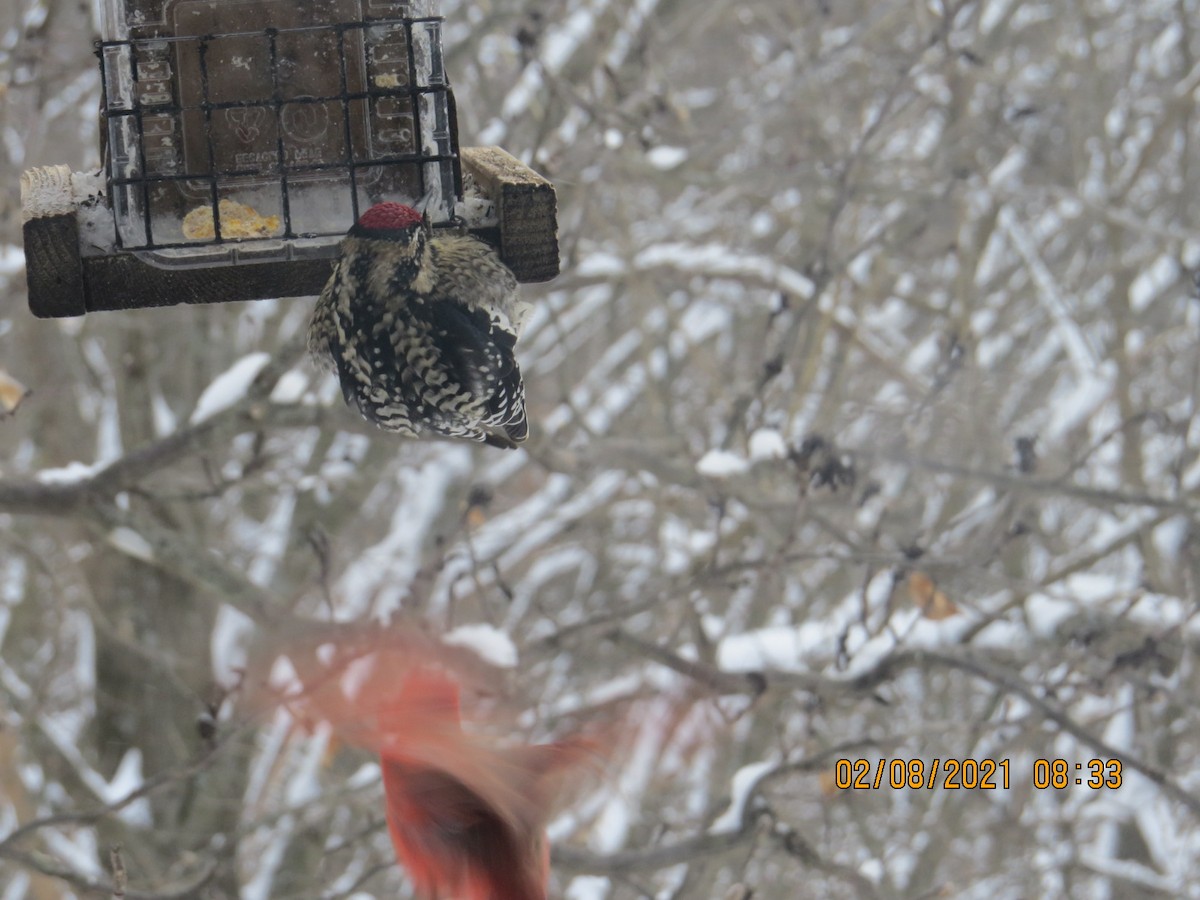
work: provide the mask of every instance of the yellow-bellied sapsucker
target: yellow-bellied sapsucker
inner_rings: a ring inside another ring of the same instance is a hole
[[[366,211],[341,242],[341,257],[315,308],[308,335],[309,351],[321,362],[336,369],[346,401],[381,428],[414,438],[426,433],[482,441],[501,447],[513,447],[527,437],[524,388],[513,350],[527,306],[518,297],[516,279],[490,246],[467,234],[446,229],[434,232],[418,212],[398,203],[380,203]]]

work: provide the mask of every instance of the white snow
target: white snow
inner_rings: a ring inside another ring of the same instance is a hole
[[[54,744],[58,751],[72,767],[78,776],[100,803],[108,805],[123,800],[143,783],[141,751],[132,747],[124,754],[112,779],[107,779],[90,765],[79,750],[75,725],[64,715],[42,718],[43,732]],[[147,798],[142,797],[122,808],[117,814],[122,820],[134,825],[145,826],[150,824],[151,818]]]
[[[760,461],[781,459],[786,457],[788,453],[787,443],[779,431],[769,428],[758,428],[749,436],[748,447],[749,458],[753,461]]]
[[[200,424],[215,415],[235,405],[244,397],[246,392],[255,379],[270,361],[270,355],[264,352],[256,352],[244,356],[224,372],[216,377],[202,393],[189,420],[192,425]]]
[[[568,885],[564,893],[565,900],[605,900],[612,888],[608,878],[597,876],[575,876]]]
[[[605,3],[599,2],[590,7],[577,9],[560,24],[547,28],[542,40],[540,58],[527,65],[516,83],[503,101],[500,116],[490,122],[478,137],[483,144],[500,142],[507,133],[507,122],[521,119],[531,105],[541,97],[547,76],[553,78],[571,60],[576,50],[593,36],[596,16]]]
[[[722,479],[742,474],[748,471],[751,463],[744,457],[731,451],[719,449],[713,449],[704,454],[697,462],[695,467],[698,474],[708,477]]]
[[[27,4],[22,20],[22,27],[27,32],[34,32],[41,28],[47,20],[49,9],[48,5],[40,3]]]
[[[94,463],[90,464],[74,461],[60,468],[42,469],[35,474],[36,480],[44,484],[68,485],[75,484],[88,480],[105,468],[105,464]]]
[[[695,559],[710,552],[716,541],[716,534],[706,527],[695,528],[686,521],[674,516],[666,516],[659,527],[659,543],[662,555],[661,567],[664,572],[675,574],[681,574],[689,569]]]
[[[620,19],[621,25],[612,40],[609,51],[606,55],[605,62],[609,71],[620,72],[630,53],[638,47],[648,22],[653,16],[661,0],[634,0],[623,8]]]
[[[299,693],[303,691],[303,682],[290,660],[285,656],[277,656],[273,662],[267,682],[271,689],[286,695],[294,692]]]
[[[287,549],[293,531],[292,527],[297,501],[297,492],[285,489],[278,494],[266,519],[256,528],[252,543],[254,555],[247,568],[247,575],[254,584],[267,588],[274,578],[277,568]],[[293,441],[292,449],[297,466],[307,464],[319,439],[317,428],[309,429]]]
[[[609,794],[602,810],[598,816],[591,834],[590,847],[597,852],[605,853],[615,852],[624,845],[631,827],[638,820],[640,809],[638,798],[642,797],[657,768],[663,748],[658,723],[669,718],[668,699],[664,698],[647,705],[641,718],[636,741],[628,754],[616,788]]]
[[[269,802],[268,786],[285,747],[294,724],[291,716],[285,709],[278,709],[269,724],[261,730],[258,746],[258,752],[251,763],[243,798],[243,803],[247,810],[258,811]],[[276,673],[281,674],[279,663],[287,661],[280,658],[272,669],[270,685],[276,687]],[[298,686],[298,676],[288,663],[287,668],[291,673],[291,683]]]
[[[542,596],[542,590],[547,581],[575,572],[575,583],[574,596],[585,596],[593,587],[598,567],[596,558],[593,554],[578,546],[565,546],[541,554],[534,558],[519,583],[513,586],[514,595],[504,617],[504,627],[518,627],[537,597]],[[657,555],[648,548],[642,548],[649,553],[650,560],[657,561]]]
[[[1185,549],[1189,536],[1190,529],[1187,517],[1183,516],[1177,516],[1161,523],[1150,533],[1156,550],[1168,560],[1178,560]]]
[[[79,828],[68,831],[57,828],[45,828],[38,831],[38,835],[52,855],[63,862],[73,871],[93,879],[102,877],[103,873],[98,861],[100,857],[98,850],[96,834],[94,830],[86,828]]]
[[[328,724],[320,721],[315,727],[313,736],[304,742],[298,759],[296,768],[286,783],[285,800],[288,805],[294,808],[301,808],[317,799],[320,795],[319,774],[323,766],[332,732]]]
[[[346,779],[345,784],[346,789],[351,791],[364,789],[378,783],[381,779],[382,775],[379,762],[372,761],[363,763],[357,770]]]
[[[247,662],[247,646],[250,638],[254,631],[254,623],[248,616],[228,604],[222,604],[218,609],[210,641],[210,652],[213,677],[218,684],[231,685],[237,682],[239,671],[244,670]]]
[[[242,900],[270,900],[274,879],[281,863],[295,827],[295,817],[289,813],[278,817],[272,824],[271,830],[253,851],[253,864],[247,867],[251,877],[242,886]],[[247,854],[252,853],[244,841],[241,848]]]
[[[652,167],[661,171],[666,171],[679,167],[689,158],[687,148],[671,146],[659,146],[651,149],[646,153],[646,159]]]
[[[70,182],[72,201],[77,205],[91,202],[103,198],[106,192],[106,178],[103,170],[92,170],[94,171],[72,172]]]
[[[462,199],[456,202],[455,213],[471,227],[485,227],[497,225],[499,221],[497,209],[495,200],[486,195],[470,173],[464,173],[463,180],[463,194]]]
[[[31,879],[29,875],[22,871],[15,871],[9,884],[0,895],[0,900],[23,900],[30,895],[29,888]],[[0,826],[4,826],[6,831],[11,827],[15,827],[16,823],[0,822]]]
[[[750,672],[768,669],[789,670],[799,665],[805,654],[807,641],[801,633],[804,628],[816,628],[824,637],[829,637],[827,628],[814,623],[810,625],[797,627],[785,626],[770,627],[724,637],[719,643],[717,649],[717,663],[722,670],[734,672]]]
[[[595,251],[581,259],[575,269],[576,276],[583,278],[602,278],[620,274],[629,270],[629,265],[627,261],[615,254],[603,251]]]
[[[23,248],[16,245],[6,244],[0,246],[0,276],[11,276],[21,272],[25,265],[25,257]]]
[[[1036,239],[1027,226],[1021,223],[1012,208],[1006,205],[997,212],[997,222],[1014,248],[1024,260],[1037,289],[1034,294],[1049,315],[1063,348],[1079,379],[1092,377],[1100,367],[1100,357],[1088,336],[1079,326],[1072,314],[1073,300],[1065,295],[1052,272],[1040,256]]]
[[[472,469],[471,450],[464,446],[449,447],[421,466],[407,467],[398,473],[399,489],[391,488],[395,510],[386,534],[379,541],[363,550],[338,581],[337,593],[343,599],[338,611],[339,618],[354,619],[369,612],[376,617],[385,617],[398,607],[420,565],[420,557],[425,538],[442,510],[449,490]]]
[[[988,174],[987,178],[989,186],[996,188],[1003,188],[1010,185],[1006,184],[1015,181],[1020,172],[1024,169],[1027,161],[1027,154],[1023,147],[1013,146],[1006,155]]]
[[[29,572],[29,566],[26,559],[17,555],[12,555],[0,564],[0,646],[3,643],[9,608],[19,605],[25,597],[25,590]]]
[[[151,409],[155,434],[160,438],[171,434],[177,428],[177,418],[167,402],[160,392],[156,390],[151,399]]]
[[[887,868],[882,860],[875,858],[871,858],[862,861],[859,865],[859,870],[861,874],[874,884],[880,884],[887,872]]]
[[[282,404],[295,404],[301,400],[309,386],[309,377],[303,372],[296,368],[285,373],[280,378],[274,387],[269,398],[271,403]]]
[[[586,708],[606,705],[616,700],[634,697],[643,686],[645,679],[639,674],[628,673],[615,676],[590,689],[583,695],[569,695],[546,704],[544,710],[549,716],[571,716]]]
[[[136,748],[131,748],[126,751],[116,771],[107,786],[107,802],[111,803],[123,799],[140,788],[144,782],[141,751]],[[128,824],[146,828],[152,825],[152,817],[148,797],[140,797],[118,811],[118,817]]]
[[[1117,367],[1109,361],[1093,372],[1084,376],[1052,398],[1053,415],[1048,418],[1042,432],[1042,437],[1047,445],[1052,446],[1086,420],[1092,419],[1098,411],[1111,397],[1117,374]]]
[[[1143,312],[1155,298],[1162,294],[1168,287],[1176,282],[1180,276],[1180,268],[1175,255],[1164,253],[1134,279],[1129,289],[1130,308],[1136,312]]]
[[[110,531],[107,537],[107,541],[112,547],[129,556],[144,562],[153,562],[155,558],[153,547],[141,534],[126,526],[120,526]]]
[[[87,419],[96,423],[96,444],[95,459],[99,462],[110,462],[119,458],[123,453],[123,447],[116,374],[102,342],[94,338],[82,340],[80,348],[95,376],[99,381],[103,390],[99,395],[78,393],[81,414]]]
[[[728,277],[763,283],[802,298],[809,299],[815,294],[815,284],[800,272],[769,257],[743,252],[735,248],[717,244],[660,243],[652,245],[639,252],[633,261],[636,269],[645,270],[661,267],[672,267],[687,272],[715,277]]]
[[[519,566],[529,557],[538,555],[553,539],[590,511],[602,506],[625,484],[626,476],[619,471],[604,471],[583,485],[566,476],[557,474],[547,479],[545,486],[519,507],[489,521],[474,538],[476,556],[479,560],[496,559],[502,571]],[[443,577],[460,577],[461,569],[447,565]],[[475,577],[479,578],[483,573],[476,572]]]
[[[765,760],[743,766],[736,771],[731,781],[729,806],[709,827],[709,834],[731,833],[740,829],[745,817],[745,808],[752,791],[756,787],[763,777],[778,767],[779,760]]]
[[[470,649],[486,662],[502,668],[515,668],[518,661],[518,650],[509,635],[487,623],[477,623],[457,626],[442,637],[443,643]]]

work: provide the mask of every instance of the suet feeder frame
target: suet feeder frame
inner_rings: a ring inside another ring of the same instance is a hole
[[[368,206],[388,199],[423,207],[434,227],[465,227],[494,246],[521,282],[547,281],[559,273],[554,185],[498,147],[459,148],[453,95],[442,64],[440,0],[105,0],[102,38],[97,44],[102,80],[100,124],[103,170],[78,174],[61,165],[28,170],[21,181],[30,308],[40,317],[76,316],[99,310],[314,295],[322,290],[342,235]]]

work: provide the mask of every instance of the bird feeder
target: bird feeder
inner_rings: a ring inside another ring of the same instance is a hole
[[[77,316],[91,311],[318,294],[326,282],[341,237],[365,209],[380,201],[396,201],[425,210],[433,227],[465,228],[494,246],[521,282],[547,281],[558,274],[555,192],[552,184],[498,147],[459,148],[454,100],[442,61],[440,0],[104,0],[98,53],[102,79],[100,125],[103,170],[78,174],[61,165],[28,170],[21,179],[30,310],[42,317]]]

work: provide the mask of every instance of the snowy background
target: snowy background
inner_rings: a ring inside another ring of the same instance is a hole
[[[464,144],[500,143],[556,181],[564,275],[524,291],[536,307],[520,349],[533,435],[522,452],[399,440],[364,427],[305,362],[278,355],[305,328],[309,299],[33,320],[26,308],[17,177],[35,164],[97,164],[94,26],[85,5],[64,0],[7,0],[0,18],[0,365],[33,393],[0,424],[0,900],[112,895],[108,848],[120,844],[131,898],[407,898],[385,834],[378,774],[370,757],[295,728],[283,714],[252,727],[227,689],[267,635],[311,621],[401,618],[502,655],[526,740],[548,739],[604,715],[627,723],[604,775],[555,818],[553,895],[574,898],[1200,897],[1199,448],[1195,198],[1200,177],[1200,4],[1194,0],[771,0],[750,4],[648,0],[446,2],[445,44]],[[837,760],[1007,760],[1008,789],[839,789]],[[1091,760],[1120,761],[1120,787],[1076,786]],[[1034,785],[1035,759],[1065,759],[1071,783],[1059,789]],[[212,706],[220,722],[207,740],[195,723]]]

